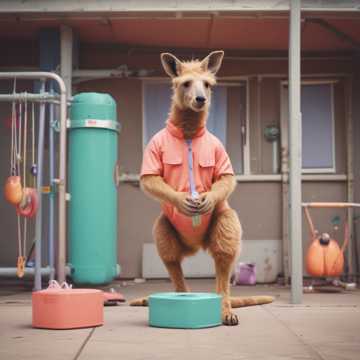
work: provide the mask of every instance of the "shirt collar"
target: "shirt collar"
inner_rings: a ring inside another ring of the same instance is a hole
[[[178,138],[183,139],[184,139],[184,136],[182,130],[177,127],[169,120],[168,120],[166,124],[166,127],[170,134]],[[199,137],[205,134],[206,128],[205,126],[201,127],[200,127],[194,136],[194,138]]]

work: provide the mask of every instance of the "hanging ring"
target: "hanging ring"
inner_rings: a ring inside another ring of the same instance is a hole
[[[19,215],[30,218],[34,216],[36,214],[39,204],[39,200],[38,195],[36,189],[32,188],[24,188],[23,191],[23,198],[21,202],[16,206],[17,214]]]

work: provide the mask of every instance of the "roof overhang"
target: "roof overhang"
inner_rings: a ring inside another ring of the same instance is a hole
[[[127,51],[135,48],[152,49],[209,49],[222,48],[229,51],[242,51],[259,56],[259,50],[265,53],[282,54],[288,51],[289,33],[289,1],[269,0],[241,0],[164,0],[120,0],[116,1],[104,0],[68,0],[60,1],[1,0],[0,5],[0,40],[11,45],[18,41],[37,41],[39,32],[45,28],[58,28],[63,25],[71,27],[80,43],[89,45],[119,47]],[[336,1],[302,0],[302,51],[314,53],[352,52],[360,50],[360,0],[340,0]]]
[[[288,12],[290,1],[268,0],[183,0],[135,0],[104,0],[100,1],[94,0],[66,0],[62,1],[40,0],[36,1],[24,0],[2,0],[0,6],[1,13],[10,13],[17,14],[32,13],[81,14],[104,13],[155,12],[198,12],[202,13],[207,12]],[[330,1],[308,0],[302,0],[301,5],[303,11],[318,12],[352,12],[360,10],[360,0],[334,0]]]

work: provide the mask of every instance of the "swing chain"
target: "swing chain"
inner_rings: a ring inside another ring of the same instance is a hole
[[[35,116],[35,106],[33,102],[32,104],[32,164],[30,172],[34,179],[33,180],[33,185],[35,188],[35,178],[37,175],[37,165],[35,159],[35,120],[34,122]]]

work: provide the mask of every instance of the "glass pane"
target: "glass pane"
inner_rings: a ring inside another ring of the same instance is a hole
[[[171,85],[166,83],[144,83],[144,118],[144,138],[143,136],[144,145],[146,145],[152,137],[156,133],[163,128],[168,117],[170,107],[172,91],[171,90]]]
[[[227,116],[227,88],[224,86],[218,86],[213,89],[209,116],[207,122],[207,126],[208,130],[218,137],[225,146],[226,144],[226,138]]]
[[[332,105],[332,84],[323,84],[321,85],[303,85],[301,92],[302,131],[302,165],[304,169],[332,169],[334,166],[333,150],[334,144],[334,135]]]
[[[227,89],[227,144],[226,148],[231,159],[232,164],[235,174],[243,174],[243,154],[244,140],[246,125],[246,86],[229,86]]]

